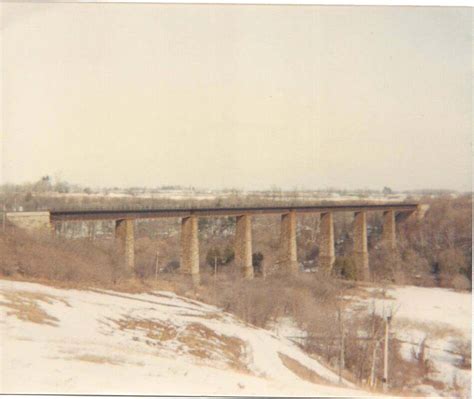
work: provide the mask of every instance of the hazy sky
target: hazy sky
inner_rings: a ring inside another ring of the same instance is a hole
[[[85,185],[149,185],[178,184],[205,187],[269,188],[272,184],[285,188],[381,188],[386,185],[395,189],[444,188],[471,190],[472,81],[472,10],[467,8],[264,6],[231,6],[123,4],[2,4],[1,8],[2,86],[2,182],[32,181],[47,174]]]

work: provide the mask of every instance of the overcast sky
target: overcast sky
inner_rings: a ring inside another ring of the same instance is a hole
[[[47,174],[85,185],[148,185],[176,184],[215,188],[229,187],[256,189],[275,185],[285,188],[383,188],[403,189],[436,188],[471,190],[472,80],[472,8],[376,7],[220,6],[123,4],[2,4],[1,8],[2,84],[1,98],[2,182],[34,181]]]

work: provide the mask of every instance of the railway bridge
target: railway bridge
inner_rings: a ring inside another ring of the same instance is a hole
[[[359,276],[366,281],[369,277],[369,263],[367,239],[367,212],[383,212],[383,228],[382,239],[391,249],[396,247],[396,223],[412,216],[420,218],[425,210],[424,206],[416,203],[381,203],[377,204],[355,204],[333,205],[241,207],[217,208],[102,210],[52,210],[45,212],[19,212],[7,214],[7,218],[14,223],[26,225],[34,219],[38,225],[43,224],[54,228],[55,224],[67,221],[91,221],[108,220],[115,221],[115,237],[119,241],[125,265],[131,269],[134,269],[134,221],[140,219],[181,218],[180,272],[192,276],[194,281],[199,281],[199,259],[198,218],[203,217],[236,217],[236,228],[234,244],[235,262],[245,278],[253,278],[252,251],[252,217],[256,215],[280,215],[279,267],[290,274],[298,272],[296,233],[296,217],[302,214],[320,214],[320,233],[319,264],[329,273],[335,261],[335,251],[333,215],[337,212],[349,212],[354,214],[353,233],[353,255]]]

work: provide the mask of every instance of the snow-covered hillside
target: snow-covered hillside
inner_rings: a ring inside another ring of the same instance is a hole
[[[350,297],[353,309],[364,308],[369,312],[373,310],[383,317],[393,313],[392,333],[399,340],[401,355],[406,361],[415,361],[414,356],[420,349],[420,345],[425,339],[425,357],[430,363],[432,371],[428,374],[430,383],[421,383],[412,389],[426,396],[451,396],[462,391],[465,397],[470,397],[471,383],[471,369],[462,367],[461,344],[466,347],[471,345],[472,312],[471,301],[471,294],[466,292],[456,292],[449,289],[407,286],[401,287],[393,286],[387,289],[367,288],[369,295]]]
[[[250,326],[216,308],[167,292],[155,292],[147,294],[127,294],[108,291],[65,290],[31,283],[0,280],[0,389],[2,393],[84,393],[130,394],[233,395],[366,396],[367,392],[359,391],[348,382],[338,386],[338,376],[318,362],[305,354],[291,342],[268,331]]]

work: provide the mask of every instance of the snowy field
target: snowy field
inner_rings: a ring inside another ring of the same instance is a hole
[[[415,390],[425,396],[451,396],[456,392],[462,391],[464,397],[471,397],[471,370],[461,367],[462,357],[459,353],[459,342],[471,346],[472,312],[471,293],[457,292],[448,289],[407,286],[403,287],[391,287],[385,290],[379,289],[367,289],[374,297],[365,298],[350,298],[353,302],[353,308],[364,308],[370,313],[373,309],[378,314],[384,317],[389,314],[393,314],[392,332],[401,343],[401,356],[408,361],[414,361],[413,354],[418,352],[421,344],[425,339],[426,349],[425,357],[430,361],[433,369],[428,378],[433,381],[442,383],[443,387],[433,384],[421,383]]]
[[[366,396],[370,394],[357,389],[345,381],[340,385],[336,374],[303,352],[288,340],[268,331],[250,326],[216,308],[166,292],[156,292],[148,294],[126,294],[107,291],[86,291],[58,289],[37,284],[0,280],[0,387],[2,393],[65,393],[193,395],[251,395],[274,396],[278,395],[311,396]]]

